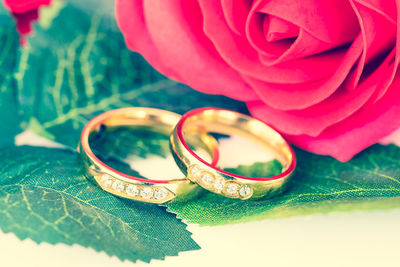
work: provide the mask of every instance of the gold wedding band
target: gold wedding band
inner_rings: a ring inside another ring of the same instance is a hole
[[[92,119],[83,129],[78,147],[85,174],[88,178],[100,186],[103,190],[121,197],[151,203],[164,203],[173,199],[178,195],[184,195],[189,193],[198,186],[186,179],[154,180],[137,177],[125,174],[114,169],[102,162],[93,152],[90,146],[91,139],[95,137],[99,130],[116,127],[131,127],[134,129],[141,128],[169,135],[179,120],[181,116],[177,114],[168,111],[150,108],[136,107],[113,110],[103,113]],[[198,132],[198,142],[214,161],[210,164],[214,166],[218,158],[218,148],[215,139],[210,136]]]
[[[269,197],[281,193],[285,188],[289,179],[293,173],[296,165],[296,158],[293,150],[280,134],[264,123],[251,117],[235,112],[227,110],[215,108],[199,108],[184,114],[174,129],[170,138],[171,150],[178,165],[191,181],[212,192],[228,197],[242,199],[256,199],[264,197]],[[192,132],[195,129],[207,132],[216,132],[229,135],[236,134],[250,139],[271,151],[282,165],[282,172],[277,176],[259,178],[242,176],[227,172],[212,165],[197,155],[188,145],[187,141],[184,137],[188,131]]]

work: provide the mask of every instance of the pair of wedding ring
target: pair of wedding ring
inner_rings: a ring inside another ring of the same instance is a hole
[[[92,119],[83,129],[78,149],[86,177],[96,183],[104,190],[121,197],[144,202],[155,203],[164,203],[192,193],[199,186],[214,193],[229,197],[243,200],[256,199],[273,196],[283,191],[296,166],[296,158],[292,149],[280,134],[264,123],[249,116],[232,111],[216,108],[202,108],[193,110],[181,116],[175,113],[158,109],[139,107],[112,110],[104,113]],[[91,140],[102,130],[115,128],[117,127],[132,127],[132,131],[137,127],[165,134],[170,135],[170,148],[176,162],[186,178],[164,180],[139,178],[116,170],[107,165],[94,154],[90,146]],[[213,132],[229,135],[236,134],[252,140],[271,151],[282,165],[282,172],[277,176],[259,178],[240,176],[218,168],[219,153],[218,142],[208,134]],[[200,148],[208,154],[210,159],[206,159],[191,149],[191,147]]]

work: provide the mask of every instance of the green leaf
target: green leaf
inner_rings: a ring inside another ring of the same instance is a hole
[[[58,16],[53,19],[51,25],[45,29],[37,27],[35,34],[29,41],[30,47],[21,50],[21,59],[28,58],[29,71],[25,73],[22,83],[21,102],[27,122],[35,122],[29,124],[29,128],[37,133],[69,146],[75,148],[79,138],[80,132],[89,119],[104,111],[116,108],[134,106],[144,106],[160,108],[176,112],[183,113],[197,107],[214,106],[246,111],[245,104],[220,96],[206,95],[193,90],[188,87],[169,80],[157,72],[139,55],[128,49],[113,17],[111,17],[107,5],[94,9],[87,9],[85,1],[67,1],[64,8],[60,10]]]
[[[93,151],[98,158],[109,166],[124,173],[138,177],[147,178],[142,176],[138,170],[134,170],[130,164],[132,163],[138,158],[149,160],[148,158],[153,155],[165,159],[170,154],[169,141],[169,136],[159,133],[141,129],[133,129],[125,127],[118,127],[114,129],[102,132],[91,140],[91,147]],[[170,160],[173,165],[174,163],[172,157]]]
[[[52,0],[50,5],[46,6],[41,6],[39,9],[39,14],[37,23],[41,26],[39,27],[46,29],[50,27],[54,18],[58,16],[60,10],[65,6],[65,2],[62,0]]]
[[[260,177],[273,176],[278,175],[280,172],[281,174],[282,166],[280,162],[276,160],[275,160],[270,161],[265,163],[263,162],[258,162],[254,163],[251,165],[240,165],[236,168],[225,168],[224,170],[231,173],[248,177]]]
[[[112,131],[108,131],[91,141],[91,145],[96,155],[106,155],[110,158],[116,158],[125,159],[131,156],[135,156],[145,158],[150,155],[157,155],[165,158],[170,153],[169,142],[169,136],[156,132],[140,129],[133,129],[125,127],[119,127]]]
[[[301,150],[296,150],[298,161],[298,167],[288,190],[281,195],[270,199],[264,199],[256,201],[241,201],[229,199],[212,193],[204,194],[194,201],[185,203],[169,203],[168,210],[191,223],[195,223],[203,225],[219,225],[271,218],[287,217],[317,213],[326,213],[338,211],[365,210],[378,208],[382,209],[400,207],[400,159],[400,148],[395,146],[385,146],[375,145],[356,156],[353,160],[346,163],[342,163],[329,157],[315,155]],[[247,167],[247,171],[252,169]]]
[[[51,23],[44,28],[36,27],[35,36],[29,39],[30,46],[20,50],[16,73],[19,105],[24,114],[24,120],[30,130],[75,149],[81,130],[88,120],[98,114],[110,109],[130,106],[145,106],[156,107],[182,113],[197,107],[212,106],[247,112],[245,104],[220,96],[206,95],[167,79],[154,70],[138,55],[127,49],[109,8],[100,4],[95,12],[86,1],[71,0],[59,11],[58,16],[51,18]],[[291,186],[283,196],[257,201],[240,201],[228,199],[209,193],[204,194],[196,201],[184,203],[171,203],[168,209],[191,222],[210,225],[232,223],[259,219],[345,210],[399,207],[398,167],[389,161],[398,158],[398,148],[374,146],[348,163],[343,164],[331,158],[298,151],[299,168]],[[127,141],[137,148],[134,154],[143,157],[153,152],[163,154],[166,146],[157,136],[153,142],[143,141],[138,137],[131,138],[126,141],[121,140],[117,147],[123,148]],[[128,171],[123,150],[117,150],[109,157],[116,165]],[[258,165],[251,168],[242,166],[237,172],[246,173],[263,166]],[[112,143],[100,144],[100,149],[107,149]],[[276,171],[278,167],[271,166],[271,171]]]
[[[199,249],[198,245],[191,239],[191,235],[186,229],[186,225],[176,219],[174,215],[165,212],[165,208],[121,199],[107,193],[84,178],[79,167],[76,154],[68,151],[55,149],[27,147],[14,147],[7,149],[0,150],[0,156],[3,162],[0,168],[0,227],[3,232],[13,232],[21,239],[30,238],[37,242],[76,244],[93,248],[97,251],[104,251],[110,255],[114,255],[123,260],[127,259],[131,261],[141,260],[147,262],[151,259],[162,259],[166,256],[176,255],[181,251]]]
[[[19,38],[15,29],[15,25],[12,19],[0,4],[0,123],[0,147],[14,144],[14,136],[21,132],[21,117],[18,110],[17,89],[17,84],[18,78],[15,74],[18,62],[17,54],[19,43]]]

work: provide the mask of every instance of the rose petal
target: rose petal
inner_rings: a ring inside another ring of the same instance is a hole
[[[350,40],[353,35],[359,30],[356,17],[355,17],[352,9],[347,0],[303,0],[299,1],[287,0],[256,0],[253,5],[257,5],[257,11],[272,15],[283,19],[292,23],[308,32],[320,40],[330,43],[343,43],[343,40]]]
[[[49,5],[51,1],[52,0],[3,0],[5,7],[14,13],[24,13],[38,8],[43,5]]]
[[[388,61],[385,61],[373,74],[368,77],[358,86],[356,90],[349,91],[342,87],[327,99],[315,105],[305,109],[290,111],[283,111],[271,108],[261,101],[252,101],[247,103],[251,114],[273,126],[282,133],[293,135],[300,135],[302,134],[315,137],[321,134],[321,132],[330,126],[339,122],[345,119],[353,114],[369,102],[374,93],[382,74],[386,72],[388,67]]]
[[[399,128],[387,136],[382,139],[381,139],[379,143],[384,144],[382,145],[394,144],[398,146],[400,146],[400,128]]]
[[[344,25],[340,23],[335,26],[339,28],[342,27],[342,31],[329,42],[322,40],[315,36],[313,32],[310,32],[301,27],[303,25],[307,25],[300,19],[312,20],[319,17],[305,18],[297,14],[294,19],[292,17],[296,8],[300,8],[297,4],[292,5],[294,10],[288,11],[283,9],[278,13],[300,23],[300,29],[300,33],[294,41],[287,39],[276,42],[269,42],[264,36],[265,21],[269,21],[269,17],[259,11],[267,13],[271,5],[273,5],[272,11],[277,12],[275,7],[285,3],[285,1],[277,3],[274,1],[258,1],[259,5],[254,4],[249,13],[246,28],[247,38],[256,51],[261,54],[260,58],[265,65],[270,66],[291,60],[302,58],[345,45],[355,38],[359,31],[357,24],[348,24],[353,26]],[[327,22],[335,19],[342,21],[339,16],[339,12],[333,12],[328,13],[334,18],[326,19]],[[260,20],[265,17],[263,26],[259,26]],[[313,12],[307,10],[303,10],[303,13]],[[344,15],[341,13],[343,7],[340,7],[340,15]],[[301,9],[306,9],[301,3]],[[327,26],[322,23],[321,27]],[[312,6],[310,9],[316,8]],[[356,22],[355,17],[353,22]],[[312,2],[312,0],[307,0]]]
[[[270,42],[272,42],[284,39],[293,38],[297,36],[299,32],[299,28],[293,24],[280,18],[273,16],[269,16],[268,20],[264,20],[263,31],[265,35],[266,40]]]
[[[396,1],[378,0],[355,0],[355,2],[357,2],[380,14],[390,21],[394,24],[396,24],[397,19],[396,18],[397,10]]]
[[[219,0],[215,1],[199,0],[153,1],[147,0],[143,7],[140,1],[130,1],[139,11],[126,13],[126,19],[134,30],[124,29],[132,36],[126,37],[129,44],[157,64],[162,72],[205,92],[220,93],[239,99],[247,99],[250,111],[279,130],[288,133],[288,138],[302,147],[314,152],[331,155],[343,160],[348,160],[356,153],[400,127],[400,80],[397,71],[400,60],[400,50],[396,40],[400,37],[399,16],[399,0],[328,0],[324,1],[312,0],[297,1],[291,0]],[[210,85],[216,85],[215,91]],[[133,14],[136,18],[128,18]]]
[[[298,136],[286,136],[289,140],[302,148],[314,153],[330,155],[341,161],[348,161],[356,154],[381,139],[400,128],[400,90],[398,90],[400,83],[400,78],[396,77],[393,83],[385,95],[378,101],[374,105],[364,108],[355,114],[343,121],[326,129],[322,134],[317,137],[312,137],[304,135]]]
[[[117,0],[115,4],[116,16],[117,23],[125,39],[126,44],[130,49],[139,53],[155,68],[162,73],[175,80],[180,80],[180,77],[169,67],[162,62],[160,55],[148,32],[143,12],[143,1],[139,0],[135,1]]]
[[[396,32],[396,43],[395,47],[388,56],[386,60],[390,60],[390,66],[387,71],[383,76],[380,88],[376,92],[376,99],[379,100],[385,93],[391,84],[394,79],[397,72],[400,61],[400,44],[399,46],[400,40],[400,27],[397,27]],[[377,10],[378,13],[391,14],[390,10],[387,10],[391,8],[397,11],[397,14],[400,14],[400,3],[397,1],[394,7],[388,5],[388,3],[376,3],[380,1],[374,1],[370,0],[367,2],[375,2],[370,4],[371,8],[375,9],[378,7],[382,8],[382,10]],[[398,15],[396,24],[400,26],[400,17]],[[382,1],[385,2],[387,1]]]
[[[393,81],[395,76],[395,71],[393,70],[398,68],[397,67],[394,59],[395,57],[395,49],[393,49],[389,54],[384,61],[382,65],[386,65],[386,69],[387,70],[382,73],[381,74],[380,79],[376,81],[377,85],[378,85],[374,93],[369,102],[373,103],[377,101],[385,94],[387,90],[390,86]],[[397,64],[398,66],[398,61]]]
[[[223,11],[224,17],[231,31],[232,31],[238,35],[242,35],[244,33],[247,16],[251,6],[251,1],[247,0],[221,0],[222,9]]]
[[[244,100],[256,99],[256,95],[243,80],[237,72],[230,67],[220,58],[212,44],[202,32],[202,21],[201,12],[195,1],[183,0],[181,1],[144,1],[144,11],[148,30],[155,45],[160,51],[164,50],[168,53],[160,53],[161,59],[175,70],[181,77],[180,81],[189,84],[194,88],[205,93],[219,94],[223,94],[229,97]]]
[[[369,8],[354,1],[350,1],[350,2],[359,21],[364,44],[363,53],[358,64],[356,71],[350,76],[348,89],[355,88],[359,82],[365,66],[367,62],[375,57],[379,54],[392,48],[395,42],[396,34],[396,26],[392,21],[387,19],[387,17],[382,15]]]
[[[252,77],[244,76],[243,77],[252,87],[259,96],[262,101],[272,108],[282,110],[290,110],[307,108],[320,102],[332,95],[346,78],[349,72],[357,60],[362,51],[361,35],[353,43],[348,50],[339,50],[329,55],[335,60],[340,59],[342,62],[338,66],[335,72],[327,79],[309,83],[291,84],[273,84],[254,79]],[[328,55],[326,55],[326,59],[328,59]]]
[[[293,60],[304,58],[304,64],[307,64],[305,57],[317,54],[335,48],[342,46],[343,44],[326,43],[315,38],[304,30],[300,30],[299,34],[295,41],[291,43],[285,44],[281,44],[284,40],[278,43],[268,43],[264,41],[262,45],[258,45],[253,42],[253,46],[257,46],[257,50],[260,54],[260,59],[264,65],[271,66],[279,64]],[[252,27],[249,24],[249,39],[254,40],[254,31],[257,27]],[[334,62],[338,65],[341,60],[341,57],[337,57],[336,56],[337,60],[330,58],[330,62]],[[274,49],[270,49],[274,46],[279,46]],[[311,61],[314,57],[310,57]],[[270,51],[266,54],[265,51]],[[326,55],[330,55],[328,52]]]
[[[19,33],[23,36],[29,34],[32,30],[32,22],[36,21],[38,18],[39,14],[38,9],[34,9],[23,13],[12,13],[13,16],[16,20],[16,26]]]
[[[331,75],[337,67],[337,62],[317,60],[312,59],[291,61],[271,67],[264,66],[259,60],[258,55],[250,45],[247,40],[238,36],[231,31],[224,18],[221,5],[218,1],[214,1],[198,0],[203,13],[204,23],[204,31],[213,43],[221,56],[229,65],[244,75],[250,76],[257,79],[274,83],[301,83],[313,81],[325,78]]]
[[[264,30],[264,21],[268,20],[268,17],[263,14],[259,13],[254,14],[254,11],[251,11],[249,15],[248,19],[246,23],[246,36],[249,43],[256,52],[262,55],[267,56],[274,58],[279,57],[279,55],[283,53],[292,45],[292,41],[288,39],[284,39],[279,41],[273,42],[268,42],[265,37]],[[266,17],[266,19],[263,18]]]

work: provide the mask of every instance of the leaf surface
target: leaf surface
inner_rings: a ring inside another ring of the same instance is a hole
[[[46,28],[37,28],[35,36],[29,39],[30,46],[21,50],[15,72],[20,79],[17,84],[18,104],[24,115],[24,119],[30,130],[75,149],[81,130],[88,120],[100,113],[115,108],[133,106],[145,106],[156,107],[182,113],[197,107],[212,106],[247,112],[244,104],[221,96],[206,95],[167,79],[155,71],[138,55],[128,50],[109,10],[100,6],[96,12],[78,1],[70,0]],[[299,166],[291,186],[286,193],[279,197],[252,202],[242,202],[207,193],[195,201],[182,204],[172,203],[168,209],[191,222],[210,225],[232,223],[267,218],[309,214],[319,212],[323,213],[342,210],[399,207],[398,166],[395,159],[399,157],[398,147],[373,146],[348,163],[343,164],[331,158],[312,154],[298,150]],[[138,150],[133,153],[145,158],[149,154],[165,153],[166,147],[156,136],[154,142],[141,143],[141,137],[128,140]],[[257,168],[242,167],[238,172],[253,172],[261,166],[252,166]],[[115,161],[118,156],[125,160],[125,156],[121,150],[111,155]],[[122,141],[119,146],[125,147]]]
[[[30,47],[21,50],[21,59],[28,58],[27,63],[30,69],[25,74],[22,81],[21,104],[30,129],[41,135],[69,146],[75,148],[79,138],[80,132],[89,119],[107,110],[124,107],[141,106],[160,108],[180,113],[188,111],[197,107],[212,106],[223,107],[246,112],[245,104],[224,97],[203,94],[183,85],[167,79],[156,71],[139,55],[129,50],[126,46],[122,35],[108,9],[101,5],[96,11],[92,9],[88,10],[84,1],[68,1],[49,27],[35,29],[35,36],[29,39]]]
[[[191,239],[191,234],[186,229],[186,225],[178,220],[173,214],[165,212],[165,208],[147,204],[121,199],[107,193],[84,178],[80,169],[76,153],[63,150],[23,146],[0,150],[0,156],[3,160],[0,170],[0,226],[3,232],[13,232],[21,239],[30,238],[36,242],[79,244],[85,247],[91,247],[98,251],[104,251],[110,255],[114,255],[122,260],[126,259],[132,261],[140,260],[148,262],[152,259],[162,259],[166,256],[176,255],[181,251],[199,249],[198,245]]]
[[[211,193],[204,194],[194,201],[185,203],[172,203],[168,205],[170,211],[189,222],[204,225],[216,225],[243,222],[268,218],[275,218],[341,211],[380,209],[400,207],[400,148],[392,145],[388,146],[374,145],[358,155],[352,160],[346,163],[342,163],[330,157],[316,155],[300,150],[296,150],[298,165],[290,187],[281,195],[273,198],[254,201],[237,201]],[[255,168],[238,167],[252,177],[258,175],[254,172],[261,166],[257,162]],[[276,174],[276,168],[270,168],[270,175]]]
[[[8,14],[4,7],[0,4],[0,147],[11,145],[13,144],[15,135],[21,132],[21,117],[19,113],[17,94],[18,82],[20,78],[18,70],[18,54],[19,38],[15,29],[15,25],[12,19]]]

